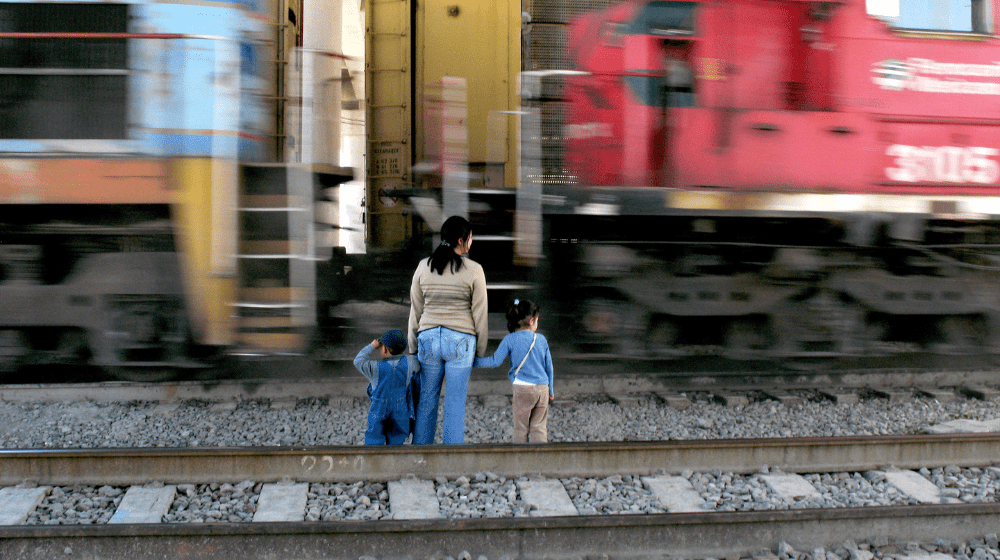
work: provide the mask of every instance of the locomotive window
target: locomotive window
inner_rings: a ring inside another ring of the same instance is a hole
[[[0,96],[0,139],[126,139],[126,103],[127,63],[125,39],[83,39],[51,36],[44,38],[0,38]],[[100,32],[123,33],[127,31],[127,8],[124,4],[0,3],[0,31],[30,33],[89,33]]]
[[[992,0],[867,0],[867,8],[869,14],[886,19],[894,27],[900,29],[955,32],[989,33],[993,30],[992,11]]]

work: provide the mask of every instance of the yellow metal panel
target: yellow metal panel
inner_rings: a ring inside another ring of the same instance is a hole
[[[292,317],[244,317],[239,319],[239,328],[245,331],[248,329],[294,329],[306,326],[300,318]],[[257,334],[289,334],[287,333],[254,333]],[[291,333],[294,334],[302,334],[300,333]]]
[[[367,243],[374,248],[389,248],[404,242],[410,230],[410,219],[402,205],[379,194],[396,189],[410,187],[410,169],[412,164],[411,101],[411,61],[410,0],[365,0],[366,38],[366,68],[367,150]]]
[[[501,0],[486,2],[479,0],[426,0],[418,4],[417,20],[417,83],[425,87],[447,76],[465,78],[467,84],[469,156],[471,162],[487,162],[487,132],[491,112],[516,110],[520,104],[516,89],[517,73],[520,68],[520,2]],[[417,94],[417,147],[424,146],[423,106],[421,96]],[[516,161],[515,126],[506,126],[508,139],[507,162]],[[508,179],[517,177],[512,167],[505,170]],[[423,155],[418,152],[417,159],[421,161]]]
[[[305,347],[308,340],[306,334],[292,333],[239,333],[239,341],[242,346],[253,348],[263,348],[276,349],[280,348],[291,349],[300,349]]]
[[[199,343],[215,345],[230,345],[233,341],[232,335],[233,327],[230,307],[236,292],[236,279],[234,275],[217,275],[212,273],[212,227],[213,222],[212,181],[213,168],[211,158],[188,158],[173,161],[171,166],[176,198],[171,207],[172,219],[176,225],[176,239],[193,333]]]

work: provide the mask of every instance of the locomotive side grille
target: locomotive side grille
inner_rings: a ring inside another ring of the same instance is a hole
[[[532,0],[530,3],[526,2],[526,9],[531,16],[533,23],[567,23],[574,18],[586,13],[605,9],[620,0]]]
[[[532,24],[529,34],[529,61],[526,65],[526,69],[535,70],[569,69],[571,67],[569,58],[566,53],[566,39],[567,27],[562,24]]]
[[[126,91],[128,76],[126,39],[84,39],[68,37],[44,38],[0,38],[0,83],[6,84],[0,91],[0,139],[123,139],[127,137],[127,106]],[[123,33],[127,31],[127,6],[121,4],[28,3],[0,3],[0,29],[9,32],[32,33]]]

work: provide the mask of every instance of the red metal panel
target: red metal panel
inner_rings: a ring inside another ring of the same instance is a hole
[[[0,159],[0,203],[7,204],[161,204],[171,202],[174,197],[170,184],[168,164],[160,160],[94,159]]]

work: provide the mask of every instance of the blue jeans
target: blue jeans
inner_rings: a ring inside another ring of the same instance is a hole
[[[435,327],[418,333],[418,360],[421,366],[421,387],[412,442],[416,444],[430,444],[434,442],[437,420],[439,398],[442,383],[446,378],[443,424],[443,444],[464,444],[464,418],[468,384],[476,349],[476,336],[458,332],[442,327]]]

